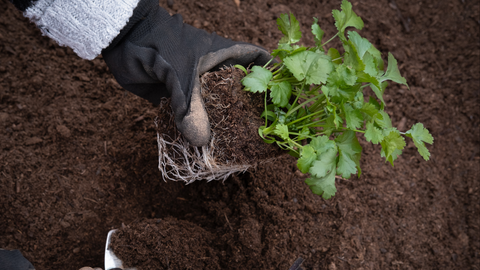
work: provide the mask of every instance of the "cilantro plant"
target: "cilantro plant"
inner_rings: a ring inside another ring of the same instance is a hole
[[[361,174],[360,161],[362,148],[357,140],[356,133],[361,133],[368,142],[381,145],[381,154],[392,166],[406,145],[404,137],[412,138],[421,155],[425,160],[429,160],[430,154],[424,143],[433,144],[433,138],[423,124],[417,123],[408,131],[403,133],[393,127],[389,116],[384,110],[385,103],[383,97],[388,80],[408,86],[405,79],[400,74],[396,60],[390,52],[388,56],[388,65],[385,72],[381,53],[369,41],[353,31],[344,32],[349,26],[361,30],[364,26],[362,19],[355,14],[349,1],[343,0],[341,6],[342,11],[334,10],[333,15],[338,33],[327,41],[323,40],[324,32],[319,26],[316,17],[311,28],[315,39],[315,47],[307,47],[296,45],[302,36],[299,23],[293,15],[282,14],[277,21],[279,29],[284,35],[277,48],[272,54],[273,58],[278,57],[282,62],[262,66],[254,66],[242,81],[246,91],[265,93],[265,110],[261,116],[266,123],[257,130],[265,142],[276,144],[298,158],[297,166],[301,172],[311,174],[305,181],[314,193],[328,199],[336,194],[335,175],[347,178],[356,173]],[[338,36],[343,46],[343,54],[333,47],[325,51],[324,46]],[[368,86],[375,95],[366,101],[363,92]]]

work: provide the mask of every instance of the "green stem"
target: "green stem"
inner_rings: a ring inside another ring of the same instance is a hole
[[[325,95],[322,95],[320,99],[315,102],[312,106],[309,107],[310,111],[316,111],[321,104],[325,101],[326,97]]]
[[[280,72],[284,67],[283,63],[282,66],[276,70],[272,72],[273,77],[274,76]],[[276,68],[275,66],[274,68]]]
[[[265,126],[266,128],[268,123],[267,110],[267,91],[265,91],[264,103],[265,113]]]
[[[338,132],[342,131],[349,130],[356,132],[362,133],[366,133],[366,131],[351,129],[345,127],[341,127],[341,128],[342,129],[333,131],[335,132],[339,131]]]
[[[272,62],[274,58],[272,58],[262,67],[265,68]]]
[[[325,46],[327,44],[331,41],[336,37],[338,36],[340,32],[336,32],[338,33],[335,35],[326,42],[319,47],[321,47]]]
[[[291,110],[289,110],[289,112],[285,115],[288,116],[292,113],[301,108],[305,105],[314,100],[318,98],[319,98],[319,96],[315,96],[311,98],[298,105]],[[293,103],[294,104],[297,102]]]
[[[294,135],[301,136],[305,137],[312,138],[312,139],[316,137],[314,136],[312,136],[304,134],[299,133],[289,132],[290,135]],[[294,142],[296,141],[291,140]]]
[[[317,115],[321,113],[325,113],[322,111],[319,111],[315,112],[300,118],[295,120],[291,122],[286,124],[287,126],[298,122],[302,121],[315,115]]]
[[[328,127],[328,125],[318,125],[316,124],[321,123],[325,121],[327,119],[325,118],[326,119],[321,119],[317,121],[297,127],[297,128],[301,129],[299,128],[308,127]]]

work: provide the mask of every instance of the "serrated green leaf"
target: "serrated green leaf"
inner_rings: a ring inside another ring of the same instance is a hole
[[[275,127],[274,133],[278,136],[284,140],[288,140],[289,139],[289,135],[288,126],[287,126],[284,124],[277,124]]]
[[[369,102],[367,103],[373,104],[377,110],[380,110],[381,109],[381,105],[378,102],[374,97],[370,96],[369,98]]]
[[[402,153],[402,151],[398,149],[395,149],[393,153],[387,158],[384,150],[382,147],[381,152],[381,157],[382,157],[386,158],[386,161],[390,162],[392,166],[394,166],[394,162]]]
[[[336,149],[336,145],[335,142],[329,139],[328,136],[317,136],[311,140],[309,145],[314,148],[317,153],[317,159],[320,159],[320,155],[330,149]]]
[[[381,54],[379,50],[377,49],[372,45],[367,52],[372,56],[373,56],[375,64],[376,64],[377,70],[381,71],[383,74],[384,66],[384,62],[381,56]]]
[[[298,42],[301,38],[300,24],[292,13],[289,17],[287,14],[281,14],[277,21],[278,28],[284,35],[280,41],[279,43],[282,44],[290,44]]]
[[[319,178],[327,176],[331,172],[336,170],[336,161],[337,149],[335,148],[330,148],[324,152],[319,155],[317,160],[315,160],[309,170],[309,171],[313,177],[315,177]]]
[[[314,161],[316,160],[317,156],[315,151],[313,147],[309,145],[304,145],[301,152],[300,157],[297,162],[297,166],[302,173],[308,173],[311,166]]]
[[[429,132],[423,125],[422,123],[418,123],[414,125],[413,125],[411,129],[407,131],[405,135],[413,139],[414,143],[422,157],[427,161],[428,161],[430,157],[430,153],[426,147],[424,143],[434,144],[433,143],[434,139],[433,137]]]
[[[288,44],[279,44],[278,47],[278,49],[273,50],[271,56],[272,54],[272,58],[274,58],[277,56],[282,60],[286,57],[294,50],[292,46]]]
[[[384,132],[384,136],[385,136],[381,143],[383,154],[383,155],[386,159],[386,161],[389,161],[393,167],[393,163],[402,152],[401,150],[403,150],[406,144],[404,138],[400,135],[399,131],[394,128],[390,128]]]
[[[300,131],[299,133],[302,134],[298,136],[298,140],[303,140],[309,137],[307,136],[311,134],[311,133],[309,128],[307,127],[303,127]]]
[[[320,48],[322,44],[322,40],[324,33],[324,31],[319,27],[318,23],[318,19],[314,17],[314,22],[312,25],[311,29],[314,36],[315,41],[315,45]]]
[[[288,103],[290,99],[292,92],[292,87],[290,83],[286,81],[281,81],[283,82],[275,82],[271,83],[270,88],[271,91],[270,94],[272,98],[272,102],[276,105],[280,107],[285,107]]]
[[[376,65],[374,57],[371,54],[367,52],[363,57],[363,62],[365,65],[365,67],[364,72],[374,78],[378,75],[380,71],[379,71]],[[383,70],[381,71],[382,73],[383,71]]]
[[[354,44],[350,41],[343,43],[344,50],[345,48],[344,60],[344,64],[351,68],[352,68],[358,71],[362,71],[365,69],[365,65],[360,57]]]
[[[260,66],[253,66],[252,68],[252,72],[246,76],[241,80],[242,84],[245,86],[245,90],[248,91],[255,93],[258,92],[263,92],[267,90],[268,84],[272,78],[272,72]]]
[[[306,84],[318,84],[325,83],[329,75],[333,68],[330,57],[326,55],[317,53],[310,51],[303,51],[285,58],[284,63],[297,80],[301,81],[305,79]]]
[[[335,171],[332,170],[331,172],[324,177],[311,177],[306,179],[304,183],[308,184],[312,192],[313,193],[319,195],[323,198],[327,200],[334,196],[337,190],[335,186]]]
[[[378,110],[374,104],[370,103],[364,103],[362,109],[361,107],[361,111],[367,115],[369,119],[370,118],[372,119],[377,115],[378,111]]]
[[[345,132],[341,135],[336,138],[335,141],[338,148],[339,156],[337,167],[337,174],[341,174],[345,178],[350,178],[351,174],[355,174],[360,167],[360,162],[362,147],[361,147],[355,134],[355,132],[349,130]]]
[[[372,83],[371,82],[370,87],[380,101],[381,101],[384,106],[385,102],[383,98],[383,96],[384,92],[387,85],[383,83],[380,84],[380,86],[376,85],[376,83]]]
[[[384,136],[382,130],[374,126],[373,122],[368,122],[366,125],[366,131],[364,135],[366,139],[368,142],[372,142],[373,144],[377,144],[383,140]]]
[[[390,52],[388,55],[388,65],[387,70],[383,76],[379,79],[381,83],[382,82],[388,80],[390,80],[407,86],[408,88],[408,85],[405,78],[401,76],[401,75],[398,68],[396,59],[394,57]]]
[[[388,114],[384,111],[379,111],[377,115],[375,115],[375,123],[380,127],[385,129],[392,128],[392,123],[390,118]],[[387,136],[386,134],[385,136]]]
[[[355,27],[355,28],[360,30],[363,28],[364,24],[361,18],[356,15],[355,12],[353,12],[351,3],[345,0],[343,0],[341,6],[342,11],[337,10],[333,10],[332,13],[335,20],[335,25],[340,33],[341,33],[340,37],[344,39],[344,32],[347,27]]]
[[[345,102],[352,101],[355,97],[361,86],[360,84],[356,84],[357,78],[355,70],[348,67],[344,65],[339,65],[330,75],[327,80],[327,84],[321,87],[322,92],[330,97],[337,97],[336,102],[340,103]]]
[[[347,128],[352,129],[357,129],[362,127],[363,123],[363,117],[360,110],[354,108],[349,104],[344,104],[343,106],[345,114],[346,124],[347,122]]]
[[[349,39],[355,47],[357,52],[360,59],[364,59],[363,58],[365,54],[370,48],[372,45],[367,39],[363,38],[356,32],[352,31],[348,31],[348,35]]]

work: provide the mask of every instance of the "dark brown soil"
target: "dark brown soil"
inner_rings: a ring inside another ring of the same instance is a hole
[[[403,132],[419,121],[430,129],[435,139],[430,162],[423,161],[410,141],[393,169],[381,159],[379,147],[363,143],[362,177],[337,181],[338,194],[328,202],[312,194],[295,168],[294,160],[287,157],[224,181],[198,182],[186,186],[179,182],[164,182],[158,170],[155,119],[158,108],[122,90],[115,81],[101,58],[91,61],[81,60],[68,49],[58,46],[45,37],[6,0],[0,1],[0,247],[20,250],[39,269],[77,269],[83,266],[102,266],[105,240],[108,230],[148,219],[163,220],[172,233],[168,236],[188,244],[180,252],[205,253],[209,261],[223,269],[286,269],[299,257],[305,258],[306,269],[480,269],[480,99],[480,2],[471,0],[427,1],[396,0],[396,6],[386,1],[352,1],[356,12],[364,19],[365,28],[359,33],[372,41],[382,53],[392,52],[409,84],[410,90],[394,84],[387,88],[386,107],[396,126]],[[237,1],[175,0],[170,12],[183,14],[186,22],[231,38],[260,45],[272,51],[281,35],[274,23],[279,13],[292,11],[306,34],[314,16],[328,36],[335,34],[331,9],[339,9],[340,1],[294,0],[249,0]],[[192,224],[192,236],[206,231],[196,244],[185,240],[185,224]],[[169,261],[169,265],[200,265],[203,261],[180,254],[183,261]],[[304,34],[301,43],[313,45],[313,37]],[[168,7],[167,0],[161,0],[160,5]]]
[[[111,245],[115,254],[122,259],[123,264],[129,266],[135,266],[138,270],[145,269],[220,269],[219,262],[216,252],[212,247],[212,239],[216,239],[209,232],[193,223],[183,220],[178,220],[172,217],[168,217],[164,219],[147,220],[129,225],[115,232]]]

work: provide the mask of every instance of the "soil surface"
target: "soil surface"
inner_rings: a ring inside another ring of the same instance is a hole
[[[435,138],[430,162],[423,161],[411,140],[393,168],[380,157],[380,148],[363,142],[362,177],[337,181],[338,193],[333,199],[326,201],[310,192],[292,158],[287,157],[224,181],[198,182],[186,186],[179,182],[164,182],[157,168],[157,150],[154,120],[157,108],[121,89],[100,57],[92,61],[81,60],[69,49],[57,45],[45,37],[6,0],[0,0],[0,248],[18,249],[39,269],[78,269],[83,266],[102,267],[106,235],[109,230],[149,219],[160,220],[159,226],[177,246],[179,262],[169,257],[167,263],[181,267],[192,267],[211,262],[212,268],[233,269],[287,269],[299,256],[305,259],[303,267],[312,269],[480,269],[480,99],[480,2],[471,0],[427,1],[353,1],[354,10],[364,19],[365,27],[360,33],[371,41],[386,56],[389,51],[397,58],[401,73],[406,77],[410,90],[395,84],[389,85],[385,98],[387,111],[401,131],[407,131],[415,122],[423,122]],[[301,23],[302,30],[307,33],[315,16],[328,37],[335,34],[331,9],[339,9],[340,1],[296,0],[245,0],[217,1],[161,0],[160,4],[171,12],[182,14],[187,23],[236,40],[250,42],[272,50],[281,36],[274,23],[279,14],[292,11]],[[313,36],[305,34],[300,42],[313,46]]]

